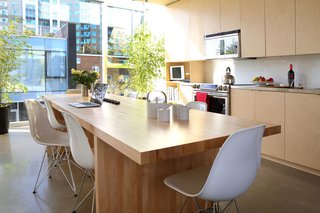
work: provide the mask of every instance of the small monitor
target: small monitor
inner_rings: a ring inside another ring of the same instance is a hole
[[[179,81],[180,80],[185,80],[184,70],[184,66],[170,66],[170,80],[174,81],[175,80]]]

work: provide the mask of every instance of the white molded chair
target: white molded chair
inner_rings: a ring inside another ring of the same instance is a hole
[[[66,112],[62,112],[68,129],[71,153],[76,163],[82,167],[85,171],[82,180],[79,192],[79,195],[77,199],[76,204],[72,212],[76,212],[77,208],[81,205],[90,194],[93,193],[92,204],[92,208],[91,213],[94,209],[95,195],[95,186],[89,191],[83,199],[79,203],[78,201],[80,197],[85,177],[88,175],[92,178],[94,175],[93,171],[94,169],[94,156],[89,144],[88,139],[86,135],[81,126],[75,117],[70,114]]]
[[[62,125],[60,122],[59,123],[55,116],[51,105],[48,99],[44,96],[42,98],[45,104],[47,111],[47,113],[48,119],[52,127],[56,129],[61,130],[66,129],[66,127],[63,123]]]
[[[46,111],[38,101],[33,99],[28,99],[30,100],[25,100],[25,105],[27,110],[29,121],[30,131],[33,138],[38,144],[46,146],[37,178],[34,188],[33,193],[36,193],[36,191],[47,177],[51,177],[56,168],[59,168],[75,195],[76,195],[76,189],[72,171],[71,168],[69,156],[70,155],[69,146],[69,141],[68,134],[66,133],[55,130],[50,124],[47,116]],[[70,175],[70,181],[69,179],[59,163],[66,159]],[[41,179],[40,176],[42,170],[45,157],[47,153],[50,161],[48,163],[47,170],[43,173]],[[47,152],[47,147],[51,147],[51,153]]]
[[[186,106],[192,109],[194,109],[202,111],[207,111],[207,104],[205,102],[193,101],[188,103],[187,104]]]
[[[228,138],[220,149],[212,166],[210,167],[203,167],[187,171],[167,177],[164,182],[167,186],[188,197],[183,206],[180,212],[182,212],[185,206],[187,201],[190,197],[195,199],[199,211],[201,209],[199,203],[197,202],[197,198],[213,201],[213,207],[216,212],[228,212],[233,202],[237,208],[237,212],[239,212],[235,199],[244,194],[252,184],[255,179],[258,170],[260,166],[261,154],[261,143],[265,127],[264,125],[259,125],[250,128],[246,128],[238,131],[229,136]],[[218,202],[222,201],[229,201],[225,208],[221,211]]]

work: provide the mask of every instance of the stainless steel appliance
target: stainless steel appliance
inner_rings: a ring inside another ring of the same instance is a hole
[[[226,68],[226,73],[223,77],[222,82],[224,84],[233,84],[235,83],[235,79],[233,75],[231,75],[231,68],[229,67]]]
[[[197,92],[200,92],[207,93],[207,97],[208,111],[211,112],[223,114],[228,115],[230,115],[230,85],[221,85],[202,83],[200,84],[195,84],[191,87],[193,87],[193,100],[197,102],[196,97]]]
[[[230,58],[239,58],[240,56],[240,30],[233,30],[235,31],[231,31],[214,34],[206,35],[205,38],[205,58],[208,59]]]

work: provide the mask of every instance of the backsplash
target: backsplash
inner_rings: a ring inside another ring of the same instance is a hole
[[[236,84],[242,84],[251,83],[254,76],[263,76],[267,78],[272,77],[276,83],[288,83],[287,77],[289,69],[289,65],[293,63],[293,69],[295,73],[295,87],[300,85],[306,88],[320,88],[320,54],[315,55],[288,56],[278,57],[273,57],[253,59],[249,59],[235,60],[231,59],[221,60],[209,60],[205,62],[205,82],[218,84],[222,84],[222,78],[225,73],[227,67],[231,67],[231,73],[235,78]]]

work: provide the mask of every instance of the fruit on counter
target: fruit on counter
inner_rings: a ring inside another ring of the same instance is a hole
[[[274,81],[273,78],[269,78],[268,77],[267,82],[273,82]]]
[[[274,81],[273,78],[269,77],[271,78],[266,79],[265,77],[261,76],[257,76],[253,78],[252,81],[255,82],[265,82],[265,81],[269,82],[273,82]]]

